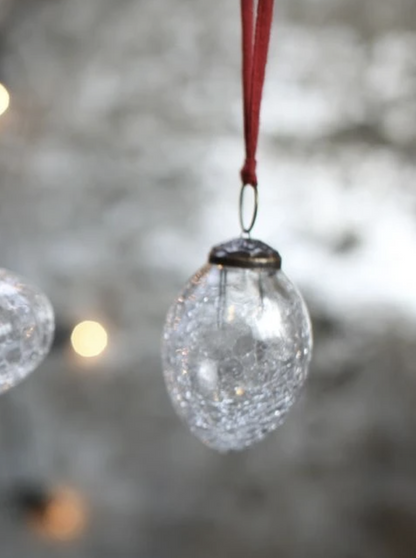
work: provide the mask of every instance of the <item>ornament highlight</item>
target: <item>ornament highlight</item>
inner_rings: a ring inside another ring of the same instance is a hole
[[[49,351],[52,343],[54,331],[54,315],[52,306],[48,299],[40,290],[29,284],[21,277],[5,269],[0,269],[0,394],[16,385],[37,368]]]
[[[310,320],[306,306],[299,292],[281,270],[281,259],[278,253],[267,245],[257,240],[240,238],[213,248],[208,263],[192,277],[169,311],[165,325],[162,351],[165,380],[174,408],[196,436],[209,446],[220,451],[241,450],[262,439],[282,423],[306,379],[312,351],[312,337]]]

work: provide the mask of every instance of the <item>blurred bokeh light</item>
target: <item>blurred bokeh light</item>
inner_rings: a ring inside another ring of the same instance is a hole
[[[60,542],[72,541],[81,537],[88,523],[88,516],[86,503],[81,494],[72,489],[66,488],[58,488],[50,495],[43,505],[31,510],[29,514],[29,522],[35,532],[43,537]]]
[[[10,105],[10,95],[8,91],[4,85],[0,83],[0,116],[6,112]]]
[[[108,334],[103,325],[98,322],[87,320],[76,325],[71,335],[71,341],[74,351],[80,356],[86,358],[92,358],[101,355],[107,347],[108,343]]]

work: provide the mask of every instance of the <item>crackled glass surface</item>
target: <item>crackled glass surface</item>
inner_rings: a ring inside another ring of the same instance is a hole
[[[169,311],[164,331],[163,350],[164,375],[170,397],[177,412],[188,424],[192,432],[208,445],[220,451],[240,450],[263,438],[281,424],[306,379],[312,348],[311,326],[307,309],[300,294],[282,271],[262,269],[245,269],[208,264],[195,274]]]
[[[54,316],[52,307],[47,297],[35,287],[29,284],[22,278],[7,270],[0,269],[0,393],[3,393],[21,381],[39,365],[49,351],[52,342],[54,329]]]

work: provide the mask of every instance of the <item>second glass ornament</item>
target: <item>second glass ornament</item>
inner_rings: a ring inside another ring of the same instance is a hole
[[[52,306],[47,297],[37,288],[18,275],[7,270],[0,268],[0,394],[4,393],[19,383],[38,367],[49,351],[53,340],[54,328],[54,314]]]

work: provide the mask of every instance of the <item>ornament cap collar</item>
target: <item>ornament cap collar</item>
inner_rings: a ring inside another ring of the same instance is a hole
[[[217,265],[247,269],[268,269],[281,270],[282,260],[278,252],[266,244],[256,239],[246,238],[241,237],[213,247],[209,255],[209,263]]]

